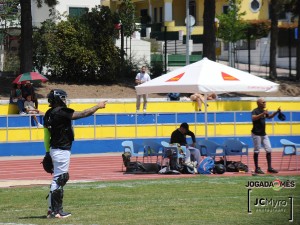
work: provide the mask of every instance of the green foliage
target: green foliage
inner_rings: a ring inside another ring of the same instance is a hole
[[[4,20],[13,20],[17,19],[19,15],[18,8],[19,0],[3,0],[5,1],[1,1],[2,5],[0,16],[1,19]]]
[[[135,24],[136,20],[135,15],[135,7],[133,3],[129,0],[122,0],[122,2],[119,8],[119,18],[121,21],[123,28],[125,37],[130,37],[135,30]]]
[[[265,37],[269,34],[270,30],[270,21],[262,20],[258,20],[254,21],[250,21],[248,27],[251,39],[259,39]]]
[[[229,0],[229,5],[227,14],[222,14],[216,17],[218,18],[220,22],[218,32],[218,37],[222,39],[227,42],[231,42],[235,43],[239,40],[245,39],[246,37],[247,32],[246,31],[248,26],[247,23],[246,23],[242,21],[242,17],[247,13],[243,12],[240,12],[241,4],[241,0]]]
[[[3,71],[12,71],[16,74],[19,70],[20,63],[19,56],[17,53],[9,52],[7,53],[6,53],[4,58],[5,58],[3,69]]]
[[[64,188],[64,210],[72,213],[72,216],[63,220],[58,219],[46,220],[47,204],[46,197],[49,191],[49,185],[33,187],[0,188],[1,209],[0,221],[5,224],[86,224],[151,224],[155,225],[168,224],[242,224],[252,225],[261,224],[290,224],[290,207],[289,197],[294,197],[294,224],[299,224],[300,218],[299,191],[300,176],[288,177],[259,176],[255,177],[247,176],[237,176],[227,177],[211,175],[196,175],[185,179],[179,175],[174,178],[168,178],[152,180],[148,179],[142,180],[84,183],[69,183]],[[276,191],[271,188],[253,188],[251,192],[251,204],[252,214],[248,214],[248,191],[246,187],[248,181],[271,182],[277,179],[295,181],[296,188],[286,188]],[[288,207],[277,206],[273,212],[258,212],[256,208],[274,209],[270,205],[263,207],[254,207],[256,198],[265,198],[276,201],[283,200],[287,201]],[[281,209],[286,211],[274,211]]]
[[[51,78],[62,81],[90,82],[105,81],[112,81],[116,80],[120,71],[120,51],[115,47],[113,38],[116,34],[114,27],[114,23],[116,15],[111,13],[109,7],[94,7],[91,12],[85,14],[80,17],[70,17],[68,20],[59,22],[57,25],[51,20],[46,21],[34,36],[34,47],[35,51],[34,64],[40,71],[45,67],[51,72]]]
[[[56,0],[36,0],[36,3],[38,7],[42,7],[43,1],[45,3],[50,7],[51,7],[57,4],[59,2]]]
[[[164,65],[162,61],[155,61],[151,63],[151,67],[149,68],[151,75],[151,77],[152,79],[162,75],[163,73],[164,75]]]
[[[135,77],[139,70],[138,63],[134,62],[134,60],[124,60],[122,67],[120,69],[120,78],[125,78],[125,80],[134,81]]]

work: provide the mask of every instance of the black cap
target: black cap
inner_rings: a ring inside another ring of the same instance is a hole
[[[284,121],[286,120],[286,116],[281,112],[279,112],[278,117],[279,120]]]
[[[189,130],[189,125],[185,122],[181,124],[180,127],[185,128],[188,132]]]

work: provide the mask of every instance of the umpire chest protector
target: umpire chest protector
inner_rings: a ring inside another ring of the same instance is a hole
[[[72,116],[74,112],[74,110],[66,107],[56,107],[48,110],[45,115],[44,120],[45,128],[46,126],[49,130],[51,135],[50,140],[50,146],[53,148],[57,148],[66,150],[70,150],[72,145],[72,143],[74,140],[74,135],[72,127]]]

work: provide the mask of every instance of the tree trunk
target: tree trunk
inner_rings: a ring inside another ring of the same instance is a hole
[[[205,0],[204,3],[204,12],[203,17],[204,23],[203,42],[203,57],[207,57],[209,59],[213,61],[216,61],[216,54],[215,50],[216,46],[215,24],[215,0]]]
[[[270,69],[269,73],[270,79],[276,80],[277,78],[277,73],[276,66],[277,68],[276,59],[277,48],[278,36],[278,4],[279,6],[278,0],[271,0],[270,15],[271,13],[271,21],[270,48],[270,66],[269,64]]]
[[[20,0],[21,10],[21,33],[20,54],[20,73],[30,72],[33,68],[31,67],[33,66],[32,61],[33,52],[32,50],[33,46],[32,37],[33,32],[32,29],[32,22],[31,5],[31,1],[29,0]]]
[[[300,33],[299,35],[300,31],[300,12],[298,15],[298,37],[296,45],[297,45],[296,54],[297,59],[296,60],[296,80],[299,81],[300,79]],[[300,4],[299,2],[298,4]]]

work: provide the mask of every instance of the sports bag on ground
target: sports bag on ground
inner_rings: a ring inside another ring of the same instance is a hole
[[[227,161],[226,164],[226,171],[231,172],[248,172],[248,166],[243,163],[239,161],[238,162],[232,161]]]
[[[156,163],[144,163],[137,161],[133,162],[129,162],[126,167],[126,173],[137,173],[135,174],[146,173],[150,174],[157,173],[160,169],[160,165]]]
[[[169,148],[165,150],[165,155],[169,160],[170,171],[171,170],[175,170],[180,171],[181,169],[181,165],[179,163],[178,156],[178,152],[175,150],[171,148],[169,150]]]
[[[201,174],[211,174],[215,164],[213,158],[208,156],[209,157],[204,158],[200,163],[197,169],[198,169],[198,173]]]

